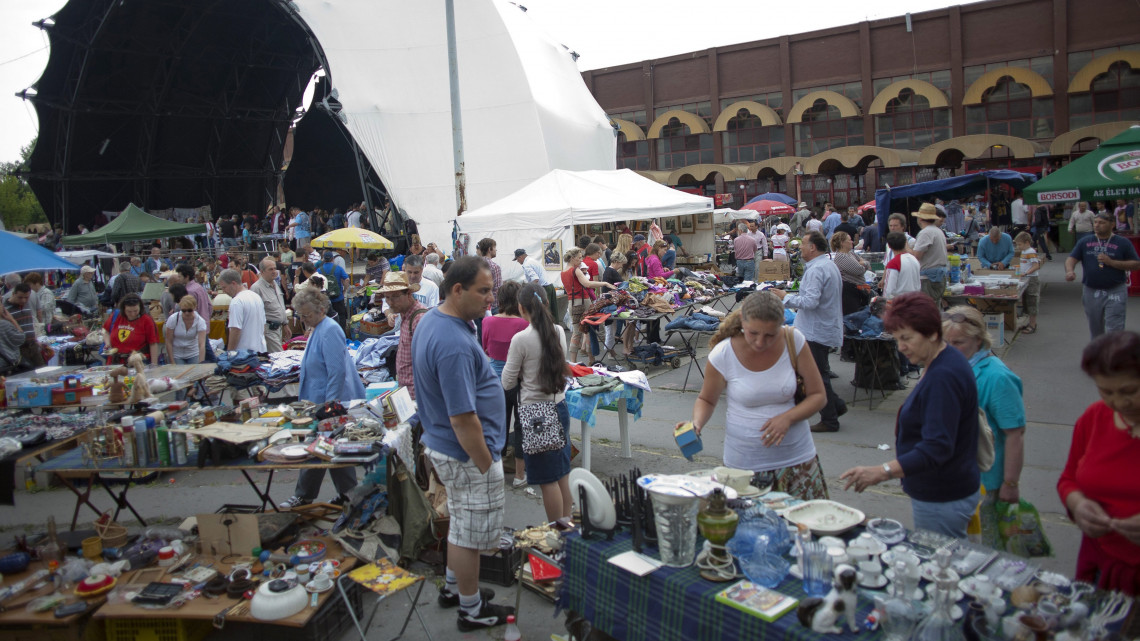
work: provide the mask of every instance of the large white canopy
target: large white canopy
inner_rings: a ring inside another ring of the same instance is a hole
[[[571,171],[556,169],[508,196],[457,218],[459,230],[470,235],[472,247],[481,237],[496,239],[500,262],[511,259],[514,248],[525,248],[531,256],[541,256],[540,245],[541,240],[562,240],[563,251],[573,246],[574,225],[650,219],[713,212],[713,200],[663,186],[628,169],[604,171]]]
[[[451,221],[456,218],[449,79],[443,0],[400,2],[389,0],[296,0],[299,14],[320,42],[329,66],[326,71],[338,93],[347,128],[384,183],[397,205],[417,221],[423,242],[451,245]],[[569,51],[539,30],[518,6],[504,0],[464,0],[455,3],[457,48],[469,210],[481,207],[513,192],[553,169],[614,169],[617,137],[606,115],[586,87]]]

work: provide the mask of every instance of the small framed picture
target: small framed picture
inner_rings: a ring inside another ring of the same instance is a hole
[[[679,223],[679,229],[680,233],[694,233],[694,223],[692,215],[684,215],[678,217]]]
[[[543,259],[543,266],[547,269],[554,269],[558,271],[562,271],[562,241],[559,239],[542,239],[541,243]]]
[[[604,229],[603,224],[589,224],[589,233],[592,235],[600,234]]]
[[[673,234],[677,233],[677,218],[673,217],[663,218],[663,232],[667,234]]]
[[[712,216],[711,212],[706,212],[702,213],[694,214],[695,222],[695,229],[712,229]]]

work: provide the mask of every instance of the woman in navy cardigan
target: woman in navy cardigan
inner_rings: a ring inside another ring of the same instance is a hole
[[[901,479],[904,492],[911,497],[914,527],[966,539],[968,523],[980,499],[980,472],[977,465],[978,419],[978,395],[969,361],[957,350],[949,348],[943,339],[941,314],[933,300],[919,291],[893,298],[884,317],[884,327],[897,340],[899,349],[910,361],[925,366],[923,376],[899,411],[896,426],[897,459],[878,466],[855,467],[844,472],[841,478],[847,481],[845,489],[853,486],[858,491],[893,478]]]

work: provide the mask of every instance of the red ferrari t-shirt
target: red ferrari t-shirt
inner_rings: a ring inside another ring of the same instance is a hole
[[[111,316],[104,324],[104,329],[109,332],[111,339],[111,346],[118,349],[120,354],[127,355],[135,351],[145,352],[149,345],[159,342],[155,323],[149,315],[144,314],[133,321],[128,320],[124,314],[118,313]]]

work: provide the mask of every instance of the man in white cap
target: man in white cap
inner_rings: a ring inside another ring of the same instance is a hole
[[[84,265],[80,271],[81,278],[73,283],[62,302],[66,302],[78,308],[84,314],[91,314],[98,310],[99,305],[98,296],[93,283],[96,270],[88,265]]]

